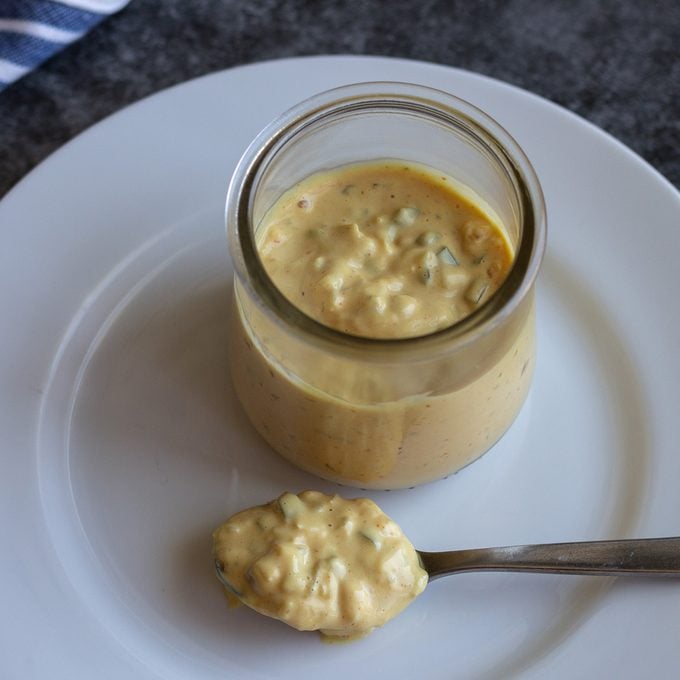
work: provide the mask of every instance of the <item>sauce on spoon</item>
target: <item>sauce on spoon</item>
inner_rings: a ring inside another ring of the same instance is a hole
[[[319,630],[324,637],[351,639],[361,637],[385,623],[405,608],[427,586],[428,574],[420,565],[417,552],[396,523],[383,513],[375,503],[365,498],[349,500],[315,491],[306,491],[299,494],[285,493],[275,501],[237,513],[214,532],[214,556],[219,575],[232,602],[235,598],[260,613],[280,620],[301,631]]]

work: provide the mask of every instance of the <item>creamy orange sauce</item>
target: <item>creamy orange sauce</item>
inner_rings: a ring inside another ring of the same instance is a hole
[[[318,630],[329,638],[357,638],[382,625],[405,608],[427,585],[427,574],[420,565],[416,551],[395,522],[385,515],[375,503],[365,498],[348,500],[314,491],[307,491],[296,495],[288,492],[269,504],[248,509],[236,514],[214,532],[214,558],[229,593],[258,612],[280,620],[301,631]]]
[[[344,332],[374,338],[402,338],[425,334],[446,327],[469,314],[493,294],[505,277],[512,263],[512,251],[502,229],[457,190],[452,180],[417,166],[392,161],[349,166],[308,178],[283,195],[268,214],[258,234],[261,259],[273,281],[292,303],[315,319]]]
[[[230,364],[234,386],[248,417],[270,445],[297,466],[327,479],[364,488],[402,488],[428,482],[455,472],[480,456],[500,438],[514,420],[529,390],[534,362],[534,300],[530,293],[511,321],[477,349],[432,364],[401,371],[357,357],[331,356],[299,341],[282,326],[261,312],[236,280],[234,316],[231,326]],[[270,210],[256,234],[264,266],[283,294],[304,312],[323,323],[352,334],[380,338],[413,337],[450,325],[483,304],[500,284],[512,262],[512,250],[501,224],[471,192],[433,171],[392,161],[349,166],[308,178],[282,195]]]

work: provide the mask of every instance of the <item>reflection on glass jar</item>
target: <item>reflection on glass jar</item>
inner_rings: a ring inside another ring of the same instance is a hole
[[[275,450],[298,466],[324,478],[364,488],[400,488],[424,483],[453,473],[486,452],[510,426],[528,395],[535,355],[534,284],[545,244],[545,214],[539,183],[527,159],[509,134],[477,108],[445,93],[409,84],[363,83],[322,93],[289,111],[263,131],[245,153],[234,174],[227,197],[227,226],[235,270],[234,315],[231,324],[230,363],[235,390],[255,427]],[[449,327],[416,337],[384,339],[354,336],[325,325],[302,312],[272,283],[258,251],[266,214],[289,189],[311,175],[349,164],[395,158],[409,164],[422,164],[452,179],[501,226],[514,255],[512,267],[500,287],[472,312]]]

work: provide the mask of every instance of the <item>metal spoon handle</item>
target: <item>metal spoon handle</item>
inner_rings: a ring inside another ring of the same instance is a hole
[[[616,540],[511,546],[506,547],[436,552],[419,552],[423,566],[430,576],[430,580],[453,573],[469,571],[509,571],[563,574],[680,576],[680,537]]]

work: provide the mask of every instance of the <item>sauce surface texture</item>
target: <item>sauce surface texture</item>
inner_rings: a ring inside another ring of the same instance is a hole
[[[375,503],[365,498],[348,500],[314,491],[305,491],[298,495],[287,493],[268,504],[251,508],[236,514],[214,532],[214,556],[233,595],[258,612],[280,620],[299,630],[320,630],[324,636],[335,638],[352,638],[359,637],[382,625],[406,607],[427,585],[427,573],[421,568],[416,551],[395,522],[385,515]]]
[[[512,264],[513,252],[503,230],[462,193],[451,179],[421,166],[386,160],[347,166],[310,176],[285,193],[268,212],[258,234],[261,262],[280,291],[297,307],[316,320],[343,332],[373,338],[402,338],[423,335],[447,327],[471,313],[494,293],[506,276]]]

